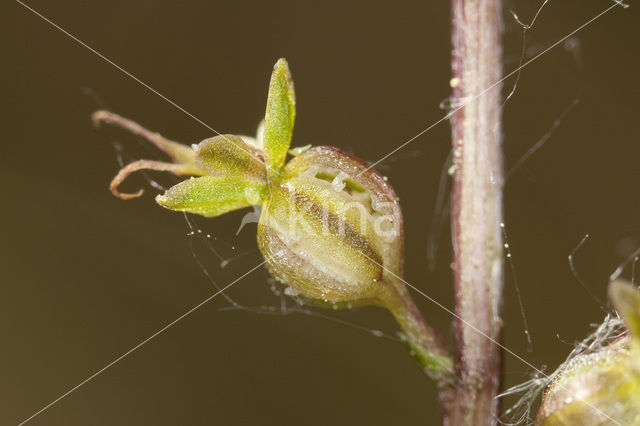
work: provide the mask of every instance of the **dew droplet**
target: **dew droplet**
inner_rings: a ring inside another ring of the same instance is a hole
[[[309,144],[301,147],[296,147],[288,151],[293,156],[297,156],[303,153],[309,149],[313,145]]]
[[[288,286],[289,287],[285,287],[284,292],[284,294],[288,296],[293,297],[297,296],[299,294],[298,291],[293,288]]]

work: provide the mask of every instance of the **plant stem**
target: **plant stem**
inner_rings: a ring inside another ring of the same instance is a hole
[[[500,0],[452,0],[452,19],[454,108],[466,104],[451,116],[455,173],[452,200],[452,237],[454,253],[454,278],[457,320],[456,335],[459,357],[456,396],[445,410],[445,425],[495,425],[497,410],[496,396],[499,388],[500,348],[486,336],[499,341],[502,322],[500,316],[503,283],[502,216],[503,173],[501,147],[501,84],[484,91],[500,80],[502,72],[501,57],[502,10]]]
[[[389,279],[389,286],[385,287],[388,291],[381,297],[384,305],[393,315],[402,329],[401,337],[413,356],[427,374],[435,380],[440,390],[451,387],[454,381],[454,361],[446,344],[439,333],[429,326],[412,300],[404,283],[394,277]]]

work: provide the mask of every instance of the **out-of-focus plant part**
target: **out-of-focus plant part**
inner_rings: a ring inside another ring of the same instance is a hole
[[[286,60],[280,59],[275,65],[270,81],[265,118],[256,138],[222,135],[207,139],[190,148],[167,139],[111,112],[99,111],[93,114],[94,123],[106,122],[126,129],[147,139],[170,157],[171,162],[140,160],[125,166],[112,181],[111,190],[118,197],[126,199],[140,196],[142,191],[131,194],[121,193],[118,188],[125,178],[137,170],[150,169],[191,176],[155,198],[165,208],[211,217],[248,206],[262,205],[257,234],[258,246],[272,275],[295,294],[319,305],[336,308],[364,305],[376,305],[389,309],[403,329],[402,338],[425,371],[437,380],[440,386],[447,388],[453,382],[453,361],[441,337],[424,321],[402,281],[404,252],[402,215],[396,194],[386,180],[361,160],[334,147],[322,146],[292,150],[293,159],[286,164],[294,126],[296,101],[292,78]]]
[[[615,280],[609,287],[609,296],[614,306],[623,319],[629,333],[595,352],[575,357],[562,366],[547,390],[535,423],[540,426],[573,425],[591,426],[596,425],[640,425],[640,290],[631,284]]]

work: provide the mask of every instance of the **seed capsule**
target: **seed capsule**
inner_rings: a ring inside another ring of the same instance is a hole
[[[543,426],[566,425],[640,425],[640,338],[638,334],[640,323],[640,291],[629,283],[615,282],[610,285],[609,295],[616,308],[623,317],[630,333],[614,341],[596,352],[578,356],[563,366],[547,390],[535,424]]]
[[[390,272],[400,274],[402,255],[402,218],[395,194],[383,178],[361,161],[333,147],[315,147],[295,158],[285,168],[285,178],[271,182],[269,199],[264,204],[258,227],[258,244],[273,276],[308,298],[331,303],[372,301],[379,297],[381,289]],[[337,189],[334,183],[339,178],[342,183]]]

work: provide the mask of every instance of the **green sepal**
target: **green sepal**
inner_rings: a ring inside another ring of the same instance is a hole
[[[169,189],[162,195],[156,196],[156,202],[162,206],[171,210],[187,212],[209,217],[218,216],[227,212],[254,205],[261,204],[267,190],[266,185],[252,180],[244,179],[239,176],[207,176],[189,179],[178,184]]]
[[[195,147],[196,154],[195,161],[198,166],[213,175],[233,175],[235,176],[266,183],[266,169],[263,159],[263,153],[247,144],[240,137],[233,135],[222,135],[206,139]]]
[[[609,296],[616,310],[621,314],[626,325],[632,336],[636,341],[640,341],[640,289],[629,283],[622,281],[613,281],[609,287]]]
[[[265,126],[263,138],[269,177],[277,177],[285,162],[286,156],[290,146],[295,118],[295,93],[292,78],[286,60],[282,58],[276,62],[271,77],[265,115]]]

